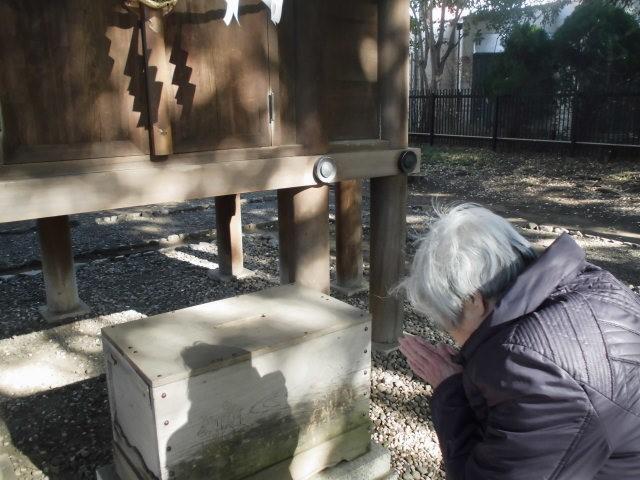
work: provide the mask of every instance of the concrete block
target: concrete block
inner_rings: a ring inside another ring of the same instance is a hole
[[[76,309],[72,310],[73,311],[59,313],[57,312],[51,312],[46,305],[41,306],[38,308],[39,312],[44,319],[49,323],[58,323],[62,321],[74,318],[90,313],[90,309],[84,302],[80,301]]]
[[[120,480],[115,471],[113,464],[109,464],[98,468],[96,471],[96,480]]]
[[[391,468],[391,457],[389,451],[385,448],[372,442],[370,451],[363,455],[349,462],[343,462],[313,476],[308,480],[393,480],[398,478],[396,473]]]
[[[211,270],[206,273],[211,278],[223,282],[227,282],[245,279],[254,276],[255,272],[251,270],[244,268],[239,274],[235,275],[228,275],[221,273],[220,269]]]
[[[339,285],[335,282],[331,283],[331,289],[339,293],[348,297],[354,296],[360,293],[368,291],[369,285],[363,281],[362,283],[354,285],[349,286],[345,286]]]
[[[395,480],[399,477],[391,468],[389,451],[385,448],[373,442],[369,451],[353,460],[348,462],[342,462],[335,466],[312,476],[307,480]],[[113,465],[109,465],[99,468],[96,472],[97,480],[121,480],[117,475]]]
[[[384,355],[388,355],[399,349],[399,345],[397,342],[387,343],[376,342],[372,342],[372,349],[374,352],[381,353]]]
[[[9,458],[5,453],[0,456],[0,480],[16,480],[16,476],[13,467]]]

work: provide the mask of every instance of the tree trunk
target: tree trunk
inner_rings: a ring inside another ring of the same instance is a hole
[[[441,72],[438,71],[438,67],[436,59],[436,55],[432,53],[431,58],[431,71],[430,86],[430,90],[435,92],[438,88],[440,81]]]

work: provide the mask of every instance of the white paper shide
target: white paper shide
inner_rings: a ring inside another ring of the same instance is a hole
[[[230,25],[234,18],[239,22],[239,0],[226,0],[227,6],[226,14],[224,18],[225,25]],[[282,14],[283,0],[261,0],[271,9],[271,19],[275,24],[279,24]]]

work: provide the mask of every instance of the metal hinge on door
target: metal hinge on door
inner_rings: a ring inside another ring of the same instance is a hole
[[[268,95],[268,111],[269,123],[272,124],[274,123],[274,94],[271,90]]]

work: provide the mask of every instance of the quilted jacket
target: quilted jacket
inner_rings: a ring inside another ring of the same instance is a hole
[[[608,272],[586,262],[584,251],[565,233],[518,277],[491,314],[462,347],[459,357],[464,373],[446,379],[436,390],[431,403],[432,417],[440,442],[448,480],[607,479],[615,480],[640,479],[640,298]]]

